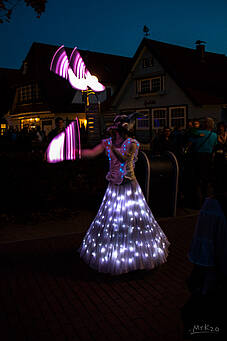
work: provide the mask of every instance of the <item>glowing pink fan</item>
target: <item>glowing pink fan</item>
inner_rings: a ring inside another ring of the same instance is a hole
[[[65,130],[52,139],[52,140],[49,145],[46,152],[46,158],[47,162],[51,163],[55,163],[60,162],[67,160],[76,160],[77,158],[81,158],[81,151],[80,134],[79,123],[77,117],[76,120],[68,125]]]
[[[54,72],[60,76],[66,79],[68,79],[68,73],[69,63],[67,55],[63,45],[55,52],[55,53],[52,59],[50,67],[50,70]]]
[[[105,90],[105,86],[101,84],[96,76],[90,74],[76,46],[72,51],[69,61],[63,44],[55,53],[53,57],[51,62],[50,69],[52,71],[61,77],[67,79],[72,87],[78,90],[87,90],[89,86],[94,92],[100,92]]]

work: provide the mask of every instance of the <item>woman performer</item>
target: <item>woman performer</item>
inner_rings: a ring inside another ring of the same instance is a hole
[[[99,210],[84,238],[79,250],[81,258],[92,268],[100,272],[116,275],[139,269],[151,269],[167,261],[168,247],[170,243],[155,219],[147,203],[135,176],[134,168],[138,153],[139,147],[139,143],[135,139],[128,137],[129,133],[129,126],[126,115],[117,115],[114,121],[114,125],[108,129],[111,137],[102,141],[101,143],[92,149],[88,149],[82,150],[82,158],[89,158],[94,157],[105,151],[109,159],[109,171],[106,177],[109,183]]]

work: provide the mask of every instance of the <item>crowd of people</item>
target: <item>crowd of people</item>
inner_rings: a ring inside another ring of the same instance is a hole
[[[185,206],[194,206],[191,208],[200,208],[206,196],[212,193],[214,190],[227,187],[225,174],[227,169],[227,135],[226,124],[223,122],[217,122],[216,128],[212,118],[206,118],[202,120],[195,119],[188,121],[186,130],[178,127],[172,130],[168,127],[164,127],[159,133],[155,135],[151,142],[151,154],[162,154],[168,151],[174,153],[178,161],[180,169],[179,180],[179,191],[178,196]],[[42,153],[46,148],[49,142],[57,135],[64,130],[64,120],[59,116],[55,121],[55,128],[48,134],[38,126],[32,129],[25,127],[20,131],[16,128],[10,128],[4,135],[5,140],[16,148],[24,148],[30,151]]]
[[[152,153],[157,154],[161,154],[167,151],[174,153],[178,160],[180,169],[179,190],[179,195],[183,197],[184,205],[199,209],[207,196],[213,193],[227,188],[226,176],[227,166],[227,137],[226,124],[223,122],[217,122],[216,128],[212,118],[206,118],[200,121],[196,119],[189,121],[187,129],[183,129],[177,128],[172,131],[168,127],[164,127],[162,133],[155,137],[152,142],[151,149]]]
[[[5,135],[0,136],[0,145],[11,145],[14,150],[18,149],[22,151],[26,150],[27,151],[39,151],[41,152],[45,150],[52,139],[59,134],[64,131],[66,125],[62,117],[57,117],[55,120],[55,127],[48,133],[38,125],[33,127],[25,126],[20,130],[16,127],[11,127],[3,134]],[[86,139],[85,125],[82,125],[80,133],[82,142],[84,143]]]
[[[41,129],[40,126],[35,126],[37,127],[30,129],[27,125],[20,130],[16,127],[10,127],[4,134],[0,140],[2,146],[3,144],[5,148],[10,150],[31,151],[35,149],[42,149],[42,147],[46,144],[47,140],[47,136],[44,130]]]

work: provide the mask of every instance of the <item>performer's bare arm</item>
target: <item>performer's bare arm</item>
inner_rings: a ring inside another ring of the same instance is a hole
[[[92,149],[83,149],[82,152],[82,158],[93,158],[99,155],[103,152],[105,148],[104,144],[100,143],[100,144],[96,146]]]
[[[136,151],[136,145],[135,143],[131,143],[130,147],[129,148],[128,152],[123,155],[122,153],[117,150],[112,146],[111,147],[112,152],[113,152],[120,162],[124,162],[130,158],[132,154],[134,154]]]

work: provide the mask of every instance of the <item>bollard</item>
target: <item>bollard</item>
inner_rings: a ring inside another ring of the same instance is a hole
[[[179,167],[178,162],[175,156],[172,152],[166,152],[162,154],[154,155],[149,155],[144,152],[140,152],[138,158],[135,170],[136,176],[139,183],[149,206],[151,209],[155,217],[163,217],[176,216],[177,200],[178,187]]]

